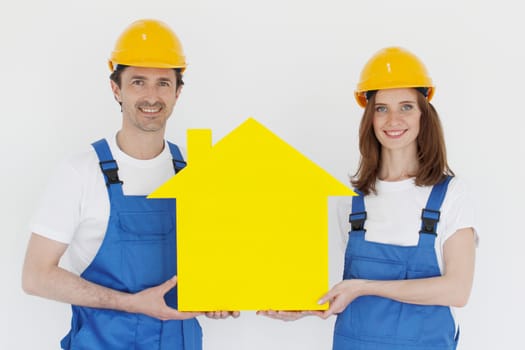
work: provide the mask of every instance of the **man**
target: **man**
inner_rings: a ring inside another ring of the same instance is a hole
[[[185,165],[177,146],[164,141],[166,123],[172,112],[183,86],[182,75],[186,67],[185,59],[179,39],[166,24],[156,20],[140,20],[131,24],[119,37],[109,62],[112,91],[122,110],[122,127],[114,137],[95,142],[89,150],[66,159],[53,178],[31,225],[32,233],[28,246],[23,271],[23,288],[27,293],[72,304],[73,313],[70,332],[61,342],[62,349],[201,349],[201,329],[195,317],[198,313],[177,312],[176,275],[175,201],[168,199],[148,199],[144,197],[166,181]],[[239,313],[211,312],[206,316],[214,318],[236,317]],[[62,268],[59,262],[67,250],[71,271]]]

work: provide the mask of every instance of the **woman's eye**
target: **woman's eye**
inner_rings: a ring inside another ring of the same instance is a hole
[[[380,112],[382,113],[387,111],[387,108],[384,106],[376,106],[376,112]]]
[[[404,111],[409,111],[413,109],[413,106],[410,104],[405,104],[401,106],[401,110]]]

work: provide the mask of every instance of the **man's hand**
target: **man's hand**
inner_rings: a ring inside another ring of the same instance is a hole
[[[177,278],[176,276],[155,287],[152,287],[131,295],[125,302],[127,305],[123,307],[130,312],[139,313],[147,315],[164,321],[169,320],[183,320],[192,318],[204,314],[201,312],[180,312],[177,310],[168,306],[165,302],[164,295],[176,286],[177,282]]]
[[[206,312],[204,313],[206,317],[214,319],[225,319],[229,317],[237,318],[240,316],[240,312],[238,311],[213,311],[211,312]]]
[[[150,288],[134,294],[130,294],[93,283],[58,266],[60,259],[67,248],[66,244],[46,238],[33,232],[29,241],[23,269],[22,280],[23,289],[29,294],[63,302],[74,305],[123,311],[134,313],[141,313],[162,320],[177,319],[181,320],[195,317],[204,313],[188,312],[180,312],[170,307],[165,303],[164,295],[176,286],[178,278],[174,277],[158,286]]]

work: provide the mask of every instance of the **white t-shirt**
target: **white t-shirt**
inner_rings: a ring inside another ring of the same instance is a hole
[[[432,187],[428,186],[423,187],[415,186],[414,179],[402,180],[404,181],[390,182],[378,180],[376,184],[377,194],[371,194],[365,197],[365,209],[367,213],[365,239],[369,241],[404,246],[414,246],[418,244],[419,234],[421,226],[421,212],[426,206]],[[443,266],[443,248],[445,241],[461,228],[471,228],[475,229],[473,204],[471,200],[465,183],[458,177],[453,177],[449,184],[446,195],[440,210],[441,214],[437,229],[437,235],[435,245],[436,254],[441,272],[444,273]],[[341,197],[337,203],[338,219],[345,247],[348,239],[348,233],[351,227],[348,219],[351,212],[352,197]]]
[[[89,147],[86,151],[70,156],[61,163],[55,173],[51,178],[33,218],[30,224],[30,231],[50,239],[70,245],[60,264],[80,275],[92,261],[101,246],[108,223],[110,207],[106,184],[99,165],[99,161],[93,146]],[[114,158],[117,162],[119,168],[118,175],[123,182],[123,190],[125,195],[148,195],[174,175],[174,170],[169,146],[165,143],[164,149],[157,157],[147,160],[139,160],[131,157],[120,150],[116,143],[116,134],[107,140]]]

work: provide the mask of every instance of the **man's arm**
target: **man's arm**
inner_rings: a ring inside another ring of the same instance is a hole
[[[125,293],[92,283],[58,266],[60,259],[67,248],[67,244],[55,241],[33,233],[28,244],[22,275],[22,287],[26,293],[70,304],[89,307],[118,310],[133,313],[141,313],[162,320],[192,318],[202,313],[180,312],[167,306],[164,300],[164,295],[175,286],[177,282],[175,277],[158,286],[147,289],[135,294]]]

